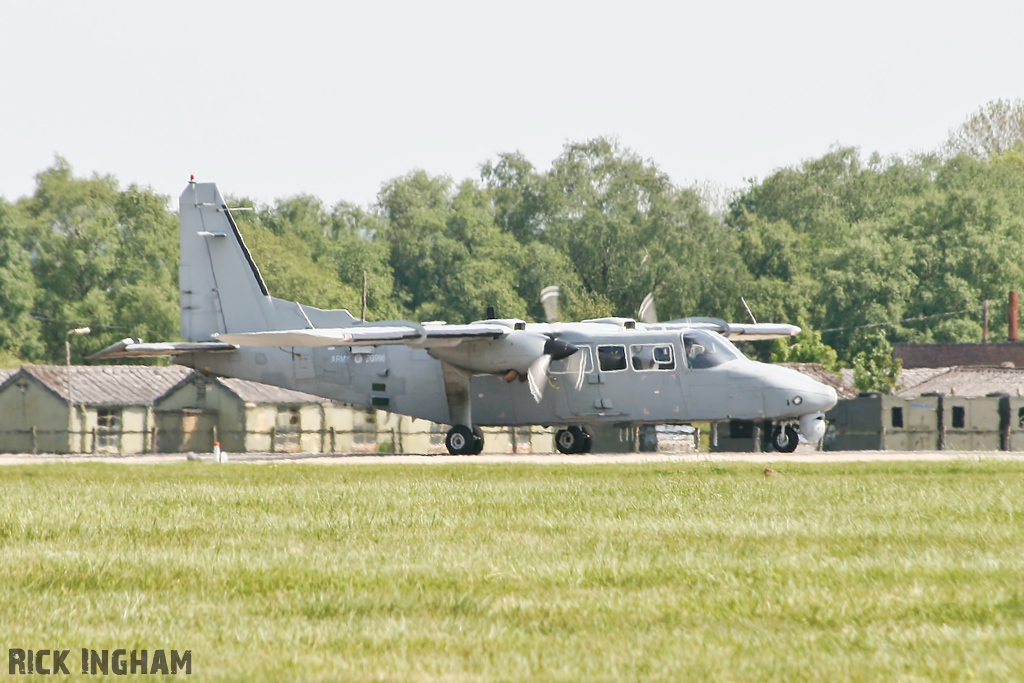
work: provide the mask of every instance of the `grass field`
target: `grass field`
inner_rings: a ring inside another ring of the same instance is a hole
[[[1024,680],[1024,462],[984,461],[929,464],[779,464],[782,476],[766,478],[757,465],[740,464],[358,466],[209,464],[151,466],[53,463],[0,468],[0,618],[4,663],[9,648],[69,648],[72,674],[81,648],[191,649],[194,680]]]

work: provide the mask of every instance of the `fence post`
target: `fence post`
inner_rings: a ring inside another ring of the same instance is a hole
[[[942,393],[936,395],[938,419],[938,450],[946,450],[946,437],[944,417],[944,411],[945,407]]]
[[[34,424],[31,429],[31,435],[32,451],[33,455],[37,455],[37,428]]]

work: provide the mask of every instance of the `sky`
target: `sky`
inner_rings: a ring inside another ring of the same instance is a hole
[[[307,192],[332,205],[340,200],[370,206],[384,182],[418,169],[459,180],[479,177],[479,166],[505,152],[521,151],[540,171],[549,168],[567,142],[611,135],[668,174],[676,184],[707,183],[731,189],[824,154],[834,145],[859,147],[863,154],[904,155],[937,149],[967,117],[991,100],[1024,98],[1024,2],[958,2],[706,2],[420,1],[336,2],[81,2],[4,0],[0,7],[0,196],[12,201],[35,191],[35,176],[62,155],[80,176],[113,174],[124,187],[134,182],[176,199],[190,177],[217,182],[223,192],[266,202]]]

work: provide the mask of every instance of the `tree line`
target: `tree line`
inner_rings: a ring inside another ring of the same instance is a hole
[[[895,341],[980,341],[982,301],[1004,301],[1008,290],[1024,285],[1024,103],[1001,101],[987,104],[955,130],[936,152],[884,158],[845,146],[750,182],[721,201],[722,193],[675,184],[657,165],[609,137],[567,143],[548,169],[538,169],[520,153],[503,153],[481,165],[479,178],[460,181],[415,170],[384,183],[374,206],[326,205],[314,196],[300,195],[264,204],[233,196],[229,204],[253,209],[236,215],[272,294],[324,308],[348,308],[359,316],[365,302],[368,319],[475,321],[492,305],[502,317],[544,320],[539,291],[552,284],[561,287],[560,318],[566,320],[612,315],[633,317],[646,294],[653,291],[661,319],[701,316],[798,323],[808,331],[797,343],[751,346],[746,350],[763,358],[817,360],[844,366]],[[12,202],[0,198],[0,362],[63,362],[67,330],[88,325],[93,333],[72,338],[75,360],[120,338],[172,339],[179,333],[177,217],[169,199],[136,184],[122,190],[114,176],[76,177],[70,164],[61,158],[37,175],[35,193]],[[992,338],[1006,334],[1005,316],[994,315]]]

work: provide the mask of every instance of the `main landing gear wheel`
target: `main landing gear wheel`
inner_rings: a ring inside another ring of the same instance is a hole
[[[592,445],[592,438],[589,432],[584,428],[577,426],[571,426],[566,429],[557,430],[555,437],[556,447],[562,454],[581,454],[589,452]]]
[[[771,438],[771,444],[776,451],[784,453],[791,453],[795,451],[798,443],[798,434],[795,428],[791,425],[779,425],[774,428]]]
[[[474,455],[478,454],[482,451],[484,443],[483,434],[479,427],[469,427],[465,425],[455,425],[448,432],[445,441],[446,447],[450,454],[455,455]]]

